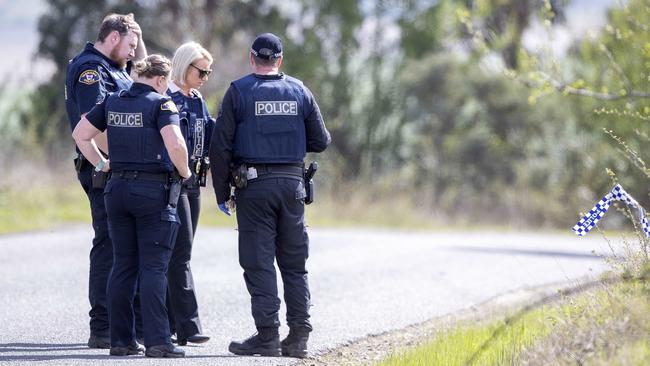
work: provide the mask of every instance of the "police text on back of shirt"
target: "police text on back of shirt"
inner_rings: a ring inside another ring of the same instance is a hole
[[[281,115],[297,115],[297,101],[255,101],[255,115],[258,116]]]

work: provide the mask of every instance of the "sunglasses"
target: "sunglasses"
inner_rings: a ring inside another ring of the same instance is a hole
[[[190,66],[191,66],[198,70],[199,74],[199,77],[202,79],[209,76],[211,74],[212,70],[210,69],[205,70],[198,67],[193,64],[190,64]]]

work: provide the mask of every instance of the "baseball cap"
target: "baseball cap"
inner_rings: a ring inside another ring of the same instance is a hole
[[[251,52],[254,56],[259,57],[263,59],[276,59],[282,56],[282,42],[279,37],[271,33],[265,33],[257,36],[253,43],[251,48]]]

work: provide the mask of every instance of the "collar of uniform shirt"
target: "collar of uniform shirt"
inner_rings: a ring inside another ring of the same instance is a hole
[[[169,93],[177,93],[182,92],[179,86],[175,84],[176,83],[172,80],[171,79],[168,83],[168,89]],[[192,88],[190,91],[190,95],[193,97],[195,97],[198,95],[200,95],[196,89]]]
[[[270,80],[275,79],[280,79],[284,78],[285,74],[282,72],[281,72],[277,74],[255,74],[254,72],[255,77],[262,79],[266,79]]]

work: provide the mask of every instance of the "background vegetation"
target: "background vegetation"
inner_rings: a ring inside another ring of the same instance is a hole
[[[408,212],[404,216],[416,226],[493,224],[507,227],[568,228],[576,221],[578,210],[584,210],[612,187],[606,169],[616,172],[623,186],[647,208],[650,201],[645,187],[647,170],[625,146],[643,155],[647,136],[650,42],[648,0],[631,0],[610,9],[603,29],[592,37],[578,38],[564,54],[524,48],[523,35],[533,27],[545,27],[549,32],[565,23],[569,0],[379,0],[373,1],[321,0],[267,0],[113,1],[47,0],[47,10],[39,21],[39,55],[57,65],[52,76],[22,98],[14,91],[0,89],[0,109],[6,117],[0,124],[0,160],[5,172],[20,171],[23,163],[36,161],[52,170],[54,176],[72,176],[63,185],[75,185],[71,161],[73,146],[65,113],[62,90],[66,64],[89,40],[94,40],[101,18],[108,12],[133,12],[141,25],[149,52],[170,55],[181,42],[197,39],[215,55],[214,75],[203,91],[214,115],[229,81],[249,72],[246,53],[255,34],[269,30],[283,37],[285,45],[284,71],[304,80],[316,95],[333,138],[333,146],[319,159],[320,209],[332,215],[322,223],[335,223],[341,217],[352,222],[386,224],[385,213]],[[10,186],[16,187],[14,180],[2,181],[0,191],[6,210]],[[602,130],[609,130],[627,144],[621,145]],[[57,180],[44,179],[46,186]]]

